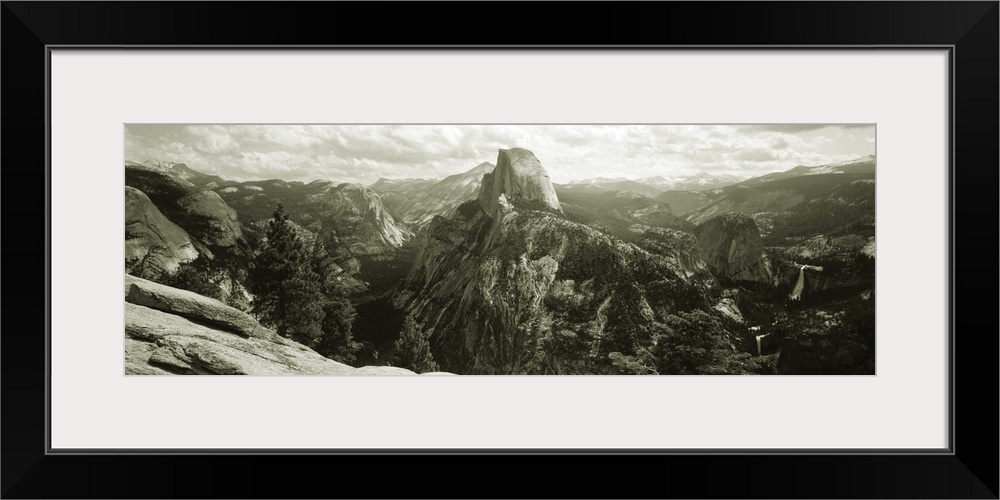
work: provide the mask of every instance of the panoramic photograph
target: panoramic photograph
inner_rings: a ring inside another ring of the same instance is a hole
[[[872,124],[623,125],[320,125],[130,124],[124,125],[124,374],[135,375],[875,375],[875,321],[876,125]]]

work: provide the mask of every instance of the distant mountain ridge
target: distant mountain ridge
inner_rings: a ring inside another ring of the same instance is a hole
[[[198,172],[190,168],[184,163],[162,161],[155,159],[151,159],[141,163],[128,160],[124,161],[126,167],[136,168],[166,174],[183,185],[190,186],[204,187],[208,184],[214,182],[218,183],[225,182],[223,178],[215,175],[211,175]]]
[[[755,185],[774,180],[810,175],[833,174],[845,174],[874,175],[875,171],[875,155],[868,155],[854,159],[833,163],[814,166],[804,166],[800,165],[786,171],[773,173],[748,179],[740,183],[742,185]]]
[[[396,180],[380,179],[368,187],[381,195],[387,208],[400,220],[417,228],[425,226],[437,215],[444,215],[452,211],[464,202],[475,198],[478,194],[484,175],[494,170],[495,166],[488,162],[483,162],[468,171],[446,177],[440,180],[416,179],[402,179]]]
[[[726,174],[714,174],[706,172],[680,176],[665,176],[661,175],[635,179],[623,177],[601,177],[573,180],[563,184],[557,184],[556,188],[570,191],[582,190],[605,191],[629,191],[653,198],[667,191],[693,191],[700,192],[723,188],[734,185],[754,185],[773,180],[808,175],[831,174],[874,174],[875,155],[868,155],[849,160],[813,166],[800,165],[788,170],[749,178]]]
[[[743,181],[745,178],[727,174],[712,174],[705,171],[690,175],[665,177],[661,175],[635,179],[629,179],[621,177],[612,178],[604,177],[576,180],[557,186],[567,190],[586,189],[600,191],[629,191],[653,198],[665,191],[696,191],[720,188]]]
[[[830,195],[837,186],[862,181],[860,192],[874,200],[874,184],[875,172],[874,161],[860,161],[834,165],[826,165],[814,167],[797,167],[788,171],[758,177],[715,191],[707,192],[702,206],[690,211],[685,217],[691,222],[699,224],[718,214],[733,212],[752,214],[767,212],[782,212],[805,207],[813,201]],[[872,180],[871,184],[864,183]]]

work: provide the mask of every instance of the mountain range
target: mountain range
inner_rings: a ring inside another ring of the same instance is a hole
[[[608,178],[602,177],[572,181],[559,187],[567,191],[583,190],[592,191],[629,191],[653,197],[664,191],[698,191],[718,188],[741,182],[743,178],[727,174],[712,174],[705,171],[690,175],[672,177],[654,176],[637,179],[615,178]]]
[[[776,360],[781,351],[823,356],[843,346],[813,340],[809,335],[827,335],[829,328],[814,326],[809,310],[835,315],[862,306],[873,291],[873,268],[865,267],[874,250],[874,158],[810,167],[804,166],[749,179],[704,174],[680,178],[596,179],[554,185],[538,158],[529,149],[500,149],[494,163],[482,162],[467,171],[441,179],[381,179],[369,186],[325,180],[303,183],[276,179],[238,182],[196,172],[180,162],[126,162],[126,273],[163,283],[186,264],[198,261],[208,266],[220,300],[239,309],[250,309],[254,298],[243,282],[274,209],[281,203],[298,233],[308,241],[322,238],[359,313],[354,336],[383,351],[391,347],[405,315],[414,317],[430,334],[430,350],[442,369],[455,373],[594,374],[637,373],[775,373],[809,369],[802,360]],[[777,329],[761,351],[748,325],[793,322],[814,333],[788,336]],[[866,370],[865,340],[852,337],[850,370]],[[712,351],[702,364],[680,365],[674,348]],[[793,312],[781,309],[792,287],[803,290]],[[787,336],[796,346],[765,355],[768,344],[781,346]]]

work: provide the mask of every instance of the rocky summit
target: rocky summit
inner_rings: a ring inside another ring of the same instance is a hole
[[[213,299],[132,276],[126,275],[124,284],[125,306],[125,373],[129,375],[146,374],[298,375],[416,375],[412,371],[392,366],[370,366],[355,368],[324,357],[304,345],[279,336],[259,324],[249,315]]]
[[[521,148],[499,149],[496,166],[492,173],[486,174],[483,178],[480,191],[479,200],[485,212],[496,218],[500,212],[500,195],[505,195],[507,200],[512,206],[521,209],[546,211],[564,214],[548,174],[532,152]]]
[[[662,331],[665,318],[676,312],[710,307],[706,296],[715,283],[694,251],[693,237],[667,232],[650,234],[648,238],[671,252],[663,255],[651,252],[560,215],[554,195],[549,198],[547,176],[529,151],[501,150],[498,168],[483,181],[484,191],[491,185],[496,201],[488,194],[460,206],[453,218],[435,217],[420,240],[413,268],[396,299],[396,305],[418,316],[432,334],[430,338],[433,355],[442,368],[455,373],[506,374],[538,374],[609,373],[611,357],[633,355],[651,344],[654,332]]]
[[[697,227],[695,233],[698,243],[699,252],[708,265],[717,275],[737,281],[752,281],[773,284],[774,278],[770,263],[764,251],[758,226],[751,216],[738,213],[728,213],[713,217]]]

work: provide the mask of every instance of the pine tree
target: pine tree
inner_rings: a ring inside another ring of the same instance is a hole
[[[322,310],[325,314],[322,324],[323,335],[318,350],[322,355],[346,364],[353,364],[356,360],[355,355],[361,346],[353,340],[352,328],[356,313],[355,309],[348,299],[345,289],[335,275],[339,273],[336,265],[326,250],[322,238],[316,237],[311,254],[311,263],[313,271],[320,281],[323,298]]]
[[[162,277],[161,282],[166,285],[173,287],[191,291],[201,295],[219,300],[223,300],[221,288],[212,281],[212,270],[207,258],[203,256],[198,256],[193,261],[184,263],[180,265],[177,272],[172,275]]]
[[[290,338],[311,347],[317,347],[322,336],[322,323],[325,315],[323,310],[324,300],[319,277],[311,266],[310,255],[304,248],[303,242],[294,229],[283,206],[279,203],[269,223],[266,240],[251,274],[251,282],[255,297],[253,311],[262,323],[275,329],[279,335]]]
[[[417,373],[433,372],[439,369],[437,364],[434,360],[430,349],[429,336],[423,329],[422,325],[417,322],[412,313],[405,318],[399,339],[394,344],[392,360],[393,366],[409,369]]]

